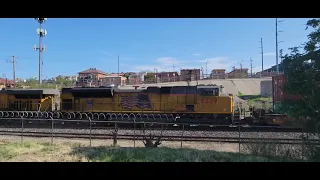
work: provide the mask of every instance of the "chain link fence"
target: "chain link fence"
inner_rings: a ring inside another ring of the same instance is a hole
[[[282,156],[299,159],[314,156],[311,151],[319,147],[319,136],[313,135],[307,133],[294,131],[291,129],[281,128],[270,126],[222,126],[205,124],[199,125],[184,123],[160,123],[152,122],[151,118],[147,121],[138,121],[134,118],[129,119],[123,116],[117,116],[111,120],[91,120],[91,118],[80,120],[53,119],[51,116],[47,119],[27,118],[0,118],[1,124],[0,133],[1,137],[10,136],[20,137],[21,144],[27,140],[33,140],[41,138],[52,143],[65,139],[70,142],[74,140],[80,141],[88,146],[104,145],[134,147],[162,147],[185,148],[193,148],[207,150],[225,151],[267,156]]]

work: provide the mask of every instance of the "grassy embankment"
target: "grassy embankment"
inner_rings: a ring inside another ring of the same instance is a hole
[[[252,106],[259,109],[263,109],[268,110],[272,109],[272,98],[270,97],[263,97],[259,95],[245,95],[240,92],[239,92],[237,96],[242,99],[247,100],[249,106]]]
[[[278,157],[266,157],[242,154],[237,153],[233,153],[187,149],[161,148],[143,148],[105,147],[85,147],[78,144],[73,144],[69,143],[65,144],[57,144],[29,142],[20,143],[0,142],[0,161],[12,161],[19,162],[23,161],[42,162],[50,161],[61,162],[90,162],[94,161],[103,162],[268,162],[291,161],[295,161],[295,160]]]

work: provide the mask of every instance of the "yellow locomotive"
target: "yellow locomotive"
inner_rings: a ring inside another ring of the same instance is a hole
[[[49,117],[49,112],[53,114],[52,112],[58,110],[59,106],[59,101],[60,101],[59,97],[60,93],[59,90],[53,89],[4,89],[0,91],[0,117],[22,117],[20,116],[27,117],[39,117],[39,115]]]
[[[48,89],[38,90],[34,89],[22,90],[4,90],[0,91],[0,117],[19,117],[21,113],[25,116],[42,117],[56,116],[53,118],[74,119],[81,119],[86,116],[92,119],[106,120],[124,118],[139,120],[145,120],[146,118],[151,121],[167,121],[190,122],[228,124],[232,123],[232,119],[234,110],[233,95],[221,95],[223,87],[215,85],[198,85],[196,86],[180,86],[148,87],[144,89],[122,89],[111,87],[86,87],[64,88],[60,91],[53,89]]]
[[[0,110],[3,111],[54,111],[56,107],[55,103],[59,102],[59,91],[55,89],[8,89],[6,90],[1,90],[0,93]]]
[[[82,113],[86,113],[93,118],[109,118],[113,113],[115,117],[119,114],[130,116],[134,116],[137,120],[145,117],[149,119],[161,118],[163,121],[170,118],[169,122],[173,118],[182,122],[192,121],[196,120],[198,122],[209,122],[211,123],[216,120],[220,123],[231,123],[233,111],[233,95],[227,95],[225,96],[221,95],[221,86],[212,85],[202,86],[196,85],[198,86],[147,87],[146,89],[122,89],[109,87],[89,88],[64,88],[61,92],[61,110],[62,114],[69,113],[69,118],[76,118],[76,116],[82,116]]]

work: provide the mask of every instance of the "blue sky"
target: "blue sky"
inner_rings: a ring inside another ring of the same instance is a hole
[[[222,18],[210,18],[154,19],[150,18],[142,19],[130,18],[126,19],[90,18],[49,18],[44,26],[48,33],[43,42],[48,49],[43,55],[43,79],[60,75],[76,75],[78,72],[92,67],[108,72],[117,72],[117,56],[120,55],[120,71],[137,71],[158,69],[158,71],[177,71],[181,68],[205,68],[208,61],[208,74],[212,68],[225,68],[229,71],[234,66],[239,67],[239,62],[243,60],[243,67],[250,68],[250,58],[253,58],[253,71],[261,70],[260,38],[263,38],[264,52],[264,69],[275,64],[275,19],[263,18],[236,18],[232,19]],[[33,46],[39,42],[36,30],[39,24],[31,18],[13,19],[3,17],[0,21],[0,76],[5,76],[12,79],[12,64],[5,62],[13,55],[17,56],[16,77],[25,78],[38,77],[38,53],[33,50]],[[278,45],[286,52],[288,48],[305,42],[307,33],[304,25],[308,19],[293,19],[279,19],[284,21],[278,25],[283,32],[279,33],[279,41],[285,41]]]

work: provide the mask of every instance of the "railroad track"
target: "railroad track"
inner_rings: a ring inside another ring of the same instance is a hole
[[[184,141],[205,142],[209,142],[232,143],[265,143],[288,144],[299,144],[303,143],[303,139],[283,138],[257,138],[235,137],[211,137],[191,136],[175,135],[177,136],[167,135],[154,135],[155,138],[160,137],[162,141]],[[116,136],[111,133],[107,134],[87,133],[68,133],[46,132],[42,132],[30,131],[26,132],[22,131],[0,131],[0,135],[13,136],[33,137],[36,138],[65,138],[72,139],[70,138],[79,139],[94,139],[105,140],[112,139]],[[116,139],[121,140],[143,140],[149,135],[133,134],[117,134]],[[320,145],[319,140],[309,140],[309,143]]]
[[[144,125],[150,126],[154,129],[161,129],[164,125],[166,129],[175,130],[179,130],[183,129],[188,130],[214,131],[216,130],[230,132],[236,131],[253,132],[257,131],[264,132],[302,132],[302,128],[290,128],[275,126],[259,126],[237,125],[230,126],[226,125],[217,125],[205,124],[183,123],[172,123],[156,122],[148,121],[144,122],[124,121],[112,121],[102,120],[98,121],[96,120],[92,121],[86,120],[79,120],[57,119],[46,119],[26,118],[28,119],[20,118],[0,118],[0,126],[5,127],[9,127],[16,128],[23,126],[30,128],[51,128],[53,120],[53,125],[57,128],[70,128],[79,129],[77,128],[86,129],[90,129],[90,121],[91,123],[91,128],[96,129],[106,129],[111,127],[117,124],[117,126],[121,126],[121,129],[126,129],[131,130],[134,128],[139,129],[143,129]]]

